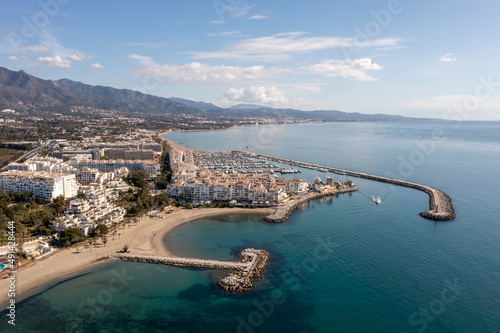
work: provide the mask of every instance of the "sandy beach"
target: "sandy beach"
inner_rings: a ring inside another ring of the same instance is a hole
[[[33,265],[16,272],[16,303],[28,296],[33,291],[43,286],[50,286],[64,279],[101,264],[106,261],[95,261],[107,254],[113,254],[122,249],[124,245],[129,245],[131,253],[136,253],[167,256],[174,256],[163,241],[166,234],[175,228],[187,222],[201,218],[232,214],[246,214],[253,215],[258,214],[263,216],[273,213],[273,208],[258,208],[254,209],[234,208],[184,209],[176,208],[172,214],[168,214],[163,218],[143,218],[139,223],[120,227],[114,237],[112,231],[107,235],[108,241],[105,247],[100,240],[92,246],[91,250],[80,245],[78,254],[76,246],[62,250],[46,259],[39,260]],[[0,282],[0,307],[8,304],[10,297],[8,297],[9,283],[5,276]]]
[[[159,133],[159,137],[163,140],[166,141],[168,145],[172,148],[177,148],[193,152],[202,152],[202,151],[195,149],[183,146],[177,142],[173,141],[169,139],[164,138],[163,136],[173,132],[175,131],[168,131],[160,134]]]

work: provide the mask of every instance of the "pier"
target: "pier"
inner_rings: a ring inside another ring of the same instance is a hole
[[[324,171],[361,178],[382,182],[415,189],[425,192],[429,197],[429,210],[418,214],[424,218],[437,221],[447,221],[455,219],[455,214],[451,199],[445,192],[432,187],[411,182],[384,177],[353,171],[343,169],[324,166],[271,156],[243,151],[232,151],[235,153],[254,158],[262,159],[301,167],[315,170]]]
[[[171,257],[167,257],[136,254],[121,254],[107,255],[106,258],[128,261],[157,264],[186,267],[214,269],[238,271],[237,273],[233,273],[219,280],[218,284],[225,290],[237,292],[246,290],[253,287],[253,280],[261,275],[267,263],[269,256],[269,252],[259,249],[249,248],[240,252],[241,262],[234,262],[191,258]]]

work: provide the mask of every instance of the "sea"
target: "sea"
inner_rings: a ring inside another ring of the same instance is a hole
[[[265,249],[271,254],[269,264],[251,291],[235,294],[221,290],[215,282],[229,272],[125,262],[108,263],[36,291],[17,304],[15,328],[8,324],[5,309],[0,315],[0,332],[354,332],[500,332],[500,122],[419,121],[415,122],[353,122],[244,126],[221,131],[182,132],[170,133],[166,137],[190,147],[206,151],[246,150],[290,159],[402,179],[432,186],[444,191],[452,198],[457,218],[448,222],[437,222],[424,219],[417,214],[428,209],[428,198],[423,192],[368,180],[352,178],[359,191],[310,202],[298,208],[285,223],[277,224],[266,223],[259,214],[247,216],[231,215],[194,220],[173,230],[165,239],[176,254],[209,259],[237,260],[240,250],[250,247]],[[293,175],[312,181],[315,177],[345,180],[346,176],[300,168],[302,173]],[[373,201],[370,195],[379,195],[383,201],[377,206]]]

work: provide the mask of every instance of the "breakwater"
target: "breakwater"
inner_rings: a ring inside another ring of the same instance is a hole
[[[265,221],[275,223],[280,223],[286,221],[289,217],[292,211],[299,206],[312,200],[335,195],[343,193],[353,192],[359,190],[355,187],[348,188],[327,192],[321,192],[309,193],[291,201],[283,205],[277,207],[273,214],[269,215],[264,218]]]
[[[107,258],[127,261],[188,267],[239,271],[219,280],[218,284],[225,290],[238,292],[253,288],[253,280],[259,277],[262,273],[270,256],[268,252],[260,249],[249,248],[240,252],[241,262],[234,262],[191,258],[171,257],[167,257],[136,254],[122,254],[106,255]]]
[[[344,175],[367,179],[415,189],[425,192],[429,197],[429,210],[424,212],[420,212],[420,216],[427,219],[439,221],[447,221],[452,220],[456,217],[451,199],[445,192],[432,187],[411,182],[391,178],[372,175],[360,172],[352,171],[343,169],[324,166],[266,155],[242,151],[233,151],[233,153],[239,154],[250,157],[268,160],[315,170],[331,172]]]

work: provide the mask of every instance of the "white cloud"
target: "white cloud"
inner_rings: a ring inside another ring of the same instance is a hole
[[[307,66],[299,68],[310,73],[317,74],[322,74],[331,77],[339,77],[362,81],[374,81],[379,80],[371,76],[366,72],[371,71],[377,71],[382,69],[383,67],[375,63],[372,63],[372,59],[366,58],[352,60],[350,59],[342,60],[325,60],[318,64]]]
[[[53,56],[49,56],[45,57],[38,57],[37,60],[47,66],[52,67],[70,68],[71,66],[71,62],[69,59],[60,57],[61,56],[57,56],[51,57]]]
[[[250,17],[247,19],[256,20],[260,20],[269,18],[268,16],[260,15],[254,15]]]
[[[151,57],[138,55],[137,54],[133,54],[128,57],[133,60],[134,60],[140,64],[141,66],[148,67],[155,66],[157,65]]]
[[[450,53],[446,54],[446,55],[439,58],[438,62],[452,62],[457,61],[457,58],[453,57],[452,58],[452,53]]]
[[[296,105],[301,99],[295,99],[291,101],[280,91],[274,86],[267,87],[261,86],[254,86],[242,89],[231,88],[220,98],[219,103],[228,106],[239,103],[251,103],[276,107],[286,107],[292,105]]]
[[[105,68],[105,66],[98,63],[94,63],[90,65],[91,68],[100,69]]]
[[[36,60],[47,66],[52,67],[70,68],[72,64],[72,62],[76,61],[80,62],[84,59],[90,57],[79,52],[78,53],[65,55],[66,56],[54,55],[56,56],[37,57]]]
[[[6,60],[11,61],[16,61],[20,59],[16,56],[9,56],[5,58]]]
[[[41,30],[39,35],[41,39],[41,46],[37,49],[41,50],[43,48],[47,50],[52,55],[48,56],[38,57],[35,60],[47,66],[52,67],[70,68],[73,62],[77,61],[80,62],[86,58],[90,58],[90,56],[83,53],[77,50],[67,48],[61,45],[57,38],[51,33],[47,30]]]
[[[216,66],[195,62],[182,65],[163,65],[155,63],[150,57],[135,55],[131,55],[130,58],[137,61],[142,67],[132,71],[136,75],[149,75],[162,80],[170,82],[187,82],[192,83],[196,82],[201,83],[205,82],[212,83],[236,82],[263,79],[275,77],[280,73],[287,71],[287,69],[277,68],[269,68],[267,69],[263,66],[256,66],[244,67],[220,65]]]
[[[34,46],[19,47],[18,50],[21,51],[35,52],[38,53],[44,52],[48,52],[49,50],[46,46],[36,45],[32,45]]]
[[[90,56],[85,55],[79,52],[78,52],[74,54],[67,55],[66,58],[73,61],[81,61],[86,58],[90,58]]]
[[[212,24],[222,24],[226,23],[222,20],[213,20],[208,23]]]
[[[294,54],[308,53],[321,50],[339,47],[354,47],[359,48],[372,47],[395,46],[403,40],[399,38],[384,38],[365,41],[360,41],[351,37],[306,37],[304,32],[289,32],[287,33],[281,33],[270,36],[247,39],[242,40],[231,47],[220,51],[210,52],[193,52],[194,58],[205,59],[216,58],[269,61],[277,61],[290,59]]]

